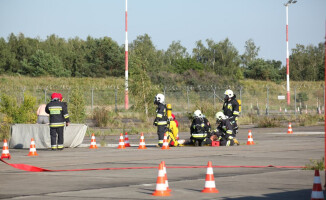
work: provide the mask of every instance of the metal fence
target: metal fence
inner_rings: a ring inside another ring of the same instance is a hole
[[[319,114],[324,113],[325,97],[325,90],[323,84],[316,86],[311,86],[303,84],[299,84],[291,88],[291,105],[287,105],[284,86],[272,86],[264,85],[254,88],[247,86],[227,87],[207,86],[161,87],[161,92],[166,96],[166,103],[172,104],[174,112],[184,113],[191,112],[198,107],[205,106],[216,111],[221,110],[224,96],[224,91],[231,88],[236,95],[237,99],[241,100],[241,114],[255,114],[259,115],[282,114],[300,114],[304,113],[315,114]],[[97,107],[106,106],[116,111],[124,109],[124,88],[120,88],[115,86],[110,86],[105,89],[92,89],[84,90],[84,97],[87,107],[87,112],[92,112]],[[26,92],[36,97],[39,103],[45,103],[49,102],[52,92],[60,92],[68,103],[71,93],[71,88],[61,88],[57,89],[51,88],[38,88],[30,89],[22,88],[10,92],[10,94],[16,96],[20,102],[24,100],[24,93]],[[129,101],[130,107],[133,103],[133,97],[129,95]]]

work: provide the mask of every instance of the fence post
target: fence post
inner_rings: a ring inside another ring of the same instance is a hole
[[[117,88],[115,86],[115,112],[117,112]]]
[[[187,97],[187,110],[189,113],[189,95],[188,92],[189,94],[189,89],[187,85],[186,91]]]
[[[297,115],[296,101],[296,86],[294,89],[294,107],[295,115]]]
[[[214,97],[213,95],[214,103],[214,109],[216,106],[216,86],[214,86],[213,89]]]
[[[239,96],[241,104],[241,113],[243,113],[243,108],[242,104],[243,106],[242,97],[242,86],[240,86],[240,88],[239,95],[241,96]]]
[[[46,93],[46,91],[48,90],[44,89],[44,102],[47,103],[46,98],[47,91]]]
[[[266,115],[269,115],[269,88],[270,87],[266,86],[267,90],[267,96],[266,109]]]
[[[92,88],[91,91],[91,111],[93,114],[93,110],[94,98],[94,88]]]

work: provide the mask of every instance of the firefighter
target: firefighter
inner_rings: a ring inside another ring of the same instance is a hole
[[[64,135],[63,137],[64,129],[64,125],[69,126],[69,122],[70,122],[67,108],[67,104],[64,102],[62,102],[62,95],[59,93],[53,93],[51,96],[51,102],[49,102],[46,106],[45,110],[50,116],[50,121],[49,125],[50,127],[51,145],[51,149],[54,150],[63,150],[64,148]]]
[[[196,110],[193,115],[193,120],[190,128],[190,132],[191,136],[190,139],[190,143],[195,145],[196,146],[202,146],[205,144],[205,140],[207,136],[210,132],[211,126],[209,122],[205,116],[204,116],[200,110]]]
[[[177,136],[178,138],[178,131],[179,133],[178,127],[176,122],[174,121],[175,117],[172,113],[171,116],[167,119],[169,119],[168,127],[168,131],[169,143],[170,146],[179,146],[178,140]]]
[[[211,144],[211,141],[220,141],[220,146],[233,146],[234,144],[241,145],[235,137],[236,135],[236,130],[235,130],[233,125],[230,121],[230,119],[226,117],[223,113],[224,112],[219,112],[215,115],[217,126],[217,127],[212,133],[206,141],[206,144]]]
[[[163,146],[164,133],[167,131],[167,124],[168,120],[167,115],[167,108],[165,102],[165,98],[163,94],[157,94],[154,99],[154,104],[157,105],[156,113],[156,117],[153,124],[156,126],[157,126],[158,142],[158,146],[161,147]]]
[[[238,121],[239,113],[239,104],[237,100],[236,101],[236,96],[233,92],[233,91],[229,89],[224,92],[225,96],[223,106],[223,114],[227,117],[228,117],[233,126],[237,133],[238,128],[237,121]]]

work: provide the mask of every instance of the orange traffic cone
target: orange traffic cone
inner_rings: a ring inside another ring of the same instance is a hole
[[[165,182],[168,193],[169,192],[173,191],[169,188],[169,186],[167,177],[166,164],[165,166],[165,161],[160,162],[163,164],[163,169],[165,177]]]
[[[289,122],[288,125],[288,129],[287,134],[293,134],[293,132],[291,122]]]
[[[10,155],[8,146],[7,141],[5,138],[4,141],[3,148],[1,158],[2,160],[4,158],[11,159],[11,155]]]
[[[97,149],[98,147],[97,146],[95,137],[94,132],[91,137],[91,143],[89,149]]]
[[[167,137],[167,136],[165,132],[164,135],[163,144],[161,149],[170,149]]]
[[[152,195],[155,196],[170,196],[170,194],[167,190],[165,181],[165,177],[163,168],[163,164],[161,163],[160,162],[159,168],[157,180],[156,187],[156,189]]]
[[[247,145],[254,145],[255,144],[253,140],[251,130],[249,130],[248,133],[248,138]]]
[[[28,156],[38,156],[37,152],[36,151],[35,142],[33,138],[31,139],[30,150]]]
[[[138,149],[147,149],[145,142],[143,133],[141,133],[140,142]]]
[[[118,149],[125,149],[126,148],[125,145],[123,135],[121,132],[119,140],[119,144]]]
[[[207,193],[217,193],[220,192],[216,189],[214,177],[212,165],[212,163],[210,160],[208,163],[206,177],[205,184],[205,188],[200,192]]]
[[[322,189],[321,182],[319,174],[319,170],[315,170],[315,173],[313,187],[311,196],[311,200],[324,200],[324,195]]]
[[[129,139],[128,134],[129,133],[125,132],[125,141],[124,139],[125,143],[125,147],[130,147],[131,146],[129,142]]]

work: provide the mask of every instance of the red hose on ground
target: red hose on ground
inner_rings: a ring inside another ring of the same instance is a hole
[[[100,168],[80,169],[60,170],[52,170],[41,168],[34,166],[23,164],[11,164],[7,162],[2,159],[0,159],[0,161],[8,165],[17,169],[18,169],[31,172],[55,172],[74,171],[83,171],[102,170],[116,170],[135,169],[148,169],[159,168],[157,167],[132,167],[112,168]],[[278,166],[269,165],[265,166],[211,166],[214,168],[272,168],[289,168],[293,169],[302,168],[306,168],[303,166]],[[166,167],[169,168],[207,168],[207,166],[172,166],[170,167]]]

